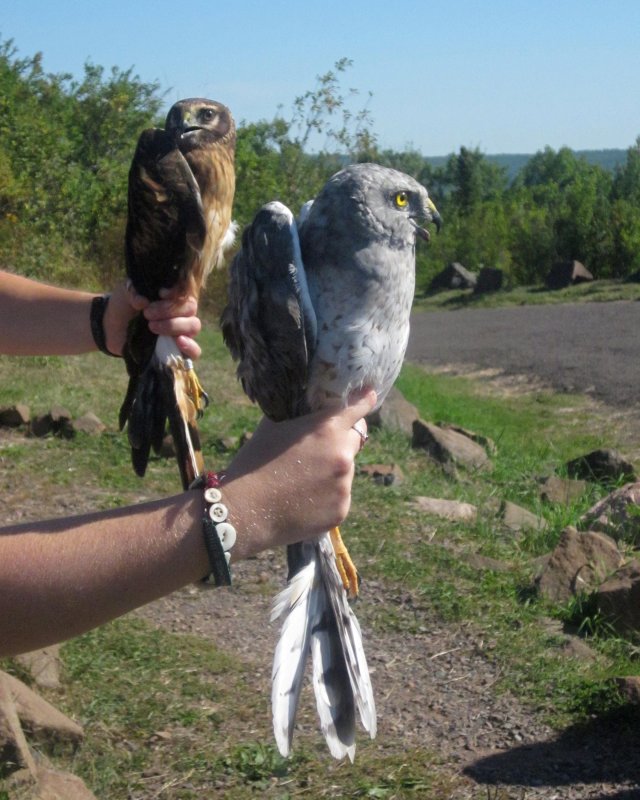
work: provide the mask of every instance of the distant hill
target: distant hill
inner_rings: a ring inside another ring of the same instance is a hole
[[[619,165],[625,164],[627,153],[627,149],[605,149],[603,150],[582,150],[574,151],[576,156],[583,158],[589,163],[601,166],[605,170],[612,171]],[[532,154],[499,154],[491,155],[485,154],[486,160],[505,168],[509,181],[514,179],[532,157]],[[443,166],[450,156],[426,157],[426,159],[432,166],[437,167]]]

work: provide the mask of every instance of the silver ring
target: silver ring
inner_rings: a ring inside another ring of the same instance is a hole
[[[370,436],[366,433],[361,430],[355,425],[351,426],[354,431],[359,435],[361,439],[360,446],[361,451]]]

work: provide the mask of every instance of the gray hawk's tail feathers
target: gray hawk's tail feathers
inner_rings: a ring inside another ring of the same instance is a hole
[[[297,709],[308,656],[312,658],[314,691],[322,731],[332,755],[340,760],[347,755],[352,762],[355,755],[355,718],[357,709],[363,726],[373,739],[376,734],[376,709],[359,624],[348,603],[341,579],[335,565],[335,557],[329,535],[325,534],[317,540],[296,545],[299,550],[301,567],[289,580],[287,587],[276,598],[271,619],[285,615],[280,637],[275,653],[272,678],[272,704],[274,733],[280,753],[286,757],[290,752]]]
[[[144,476],[151,451],[160,454],[167,424],[172,437],[183,488],[187,489],[194,479],[204,471],[204,465],[197,422],[198,411],[193,401],[190,383],[192,368],[189,361],[183,357],[172,338],[164,336],[158,336],[153,352],[145,366],[138,370],[127,361],[130,376],[128,389],[120,411],[119,421],[121,430],[127,425],[133,467],[137,475]]]

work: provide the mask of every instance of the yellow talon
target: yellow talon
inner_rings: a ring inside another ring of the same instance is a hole
[[[198,417],[201,416],[209,401],[208,396],[202,386],[193,366],[187,366],[192,362],[188,361],[186,365],[186,373],[187,393],[193,403]]]
[[[354,598],[358,596],[358,574],[357,570],[342,539],[339,528],[335,527],[330,532],[331,539],[336,558],[336,565],[345,589],[350,597]]]

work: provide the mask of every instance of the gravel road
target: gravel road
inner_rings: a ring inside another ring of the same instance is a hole
[[[558,391],[588,393],[610,405],[626,408],[640,405],[640,302],[618,301],[616,302],[511,307],[494,309],[469,309],[439,312],[418,312],[413,315],[411,335],[407,355],[409,361],[436,366],[452,364],[501,369],[506,373],[535,376]]]

